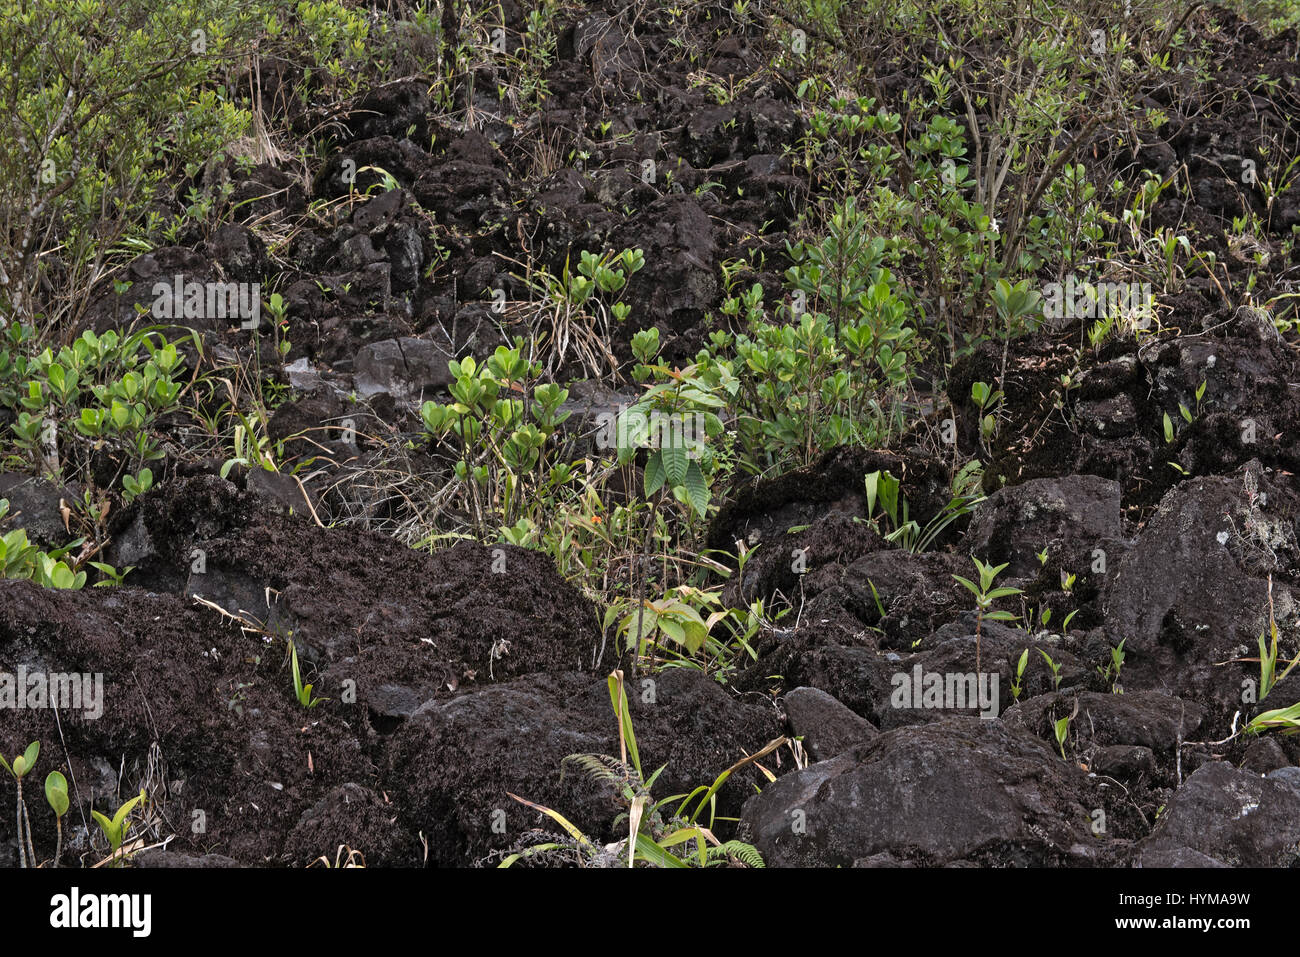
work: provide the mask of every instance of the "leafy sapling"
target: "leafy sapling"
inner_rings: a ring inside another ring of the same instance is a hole
[[[976,652],[976,671],[979,672],[982,634],[982,625],[985,620],[996,621],[1015,621],[1015,615],[1006,611],[991,611],[992,605],[997,599],[1022,593],[1020,589],[1006,586],[993,588],[995,579],[1010,563],[1005,563],[995,566],[988,565],[971,556],[979,574],[979,585],[959,575],[951,576],[974,595],[977,607]]]

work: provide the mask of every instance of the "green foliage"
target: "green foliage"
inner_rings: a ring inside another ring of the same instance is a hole
[[[1029,288],[1029,280],[1021,280],[1013,285],[1004,279],[998,279],[990,291],[990,297],[993,303],[998,317],[1008,336],[1032,327],[1028,320],[1038,313],[1041,294]]]
[[[53,771],[46,778],[44,788],[47,801],[57,817],[62,818],[67,812],[69,808],[69,801],[67,780],[61,772]]]
[[[1103,666],[1099,666],[1097,670],[1100,676],[1111,688],[1114,693],[1122,693],[1120,682],[1121,673],[1125,658],[1124,646],[1127,639],[1123,639],[1110,652],[1110,660]]]
[[[980,644],[983,621],[1015,621],[1015,616],[1010,612],[992,610],[992,606],[998,599],[1022,593],[1020,589],[1006,586],[994,587],[995,579],[1009,565],[1005,563],[995,566],[984,563],[972,556],[979,578],[978,584],[966,578],[953,574],[952,578],[970,592],[975,597],[977,614],[976,647],[977,655],[976,660],[978,673],[980,658]]]
[[[165,342],[157,331],[144,330],[123,335],[111,330],[99,336],[88,329],[56,353],[51,348],[38,349],[34,329],[16,323],[5,330],[0,345],[0,406],[13,410],[12,436],[1,446],[10,457],[61,482],[67,477],[87,474],[91,456],[108,452],[116,463],[125,502],[144,492],[153,484],[153,473],[145,464],[165,457],[154,430],[158,420],[180,408],[182,359],[176,343]]]
[[[697,355],[697,363],[726,371],[738,379],[736,422],[741,467],[755,473],[807,464],[824,450],[843,443],[880,445],[903,427],[899,400],[913,373],[909,352],[915,336],[907,303],[899,296],[892,273],[883,264],[887,241],[869,235],[867,216],[848,199],[830,214],[827,235],[818,242],[789,245],[787,251],[793,263],[785,277],[793,299],[792,324],[771,323],[765,319],[761,286],[727,297],[721,313],[745,323],[742,332],[715,332],[709,347]]]
[[[295,643],[290,639],[288,642],[291,660],[291,670],[295,696],[300,705],[308,709],[313,709],[328,698],[312,697],[313,684],[303,682]]]
[[[12,53],[0,80],[8,130],[0,140],[0,207],[6,218],[0,241],[0,313],[33,323],[46,305],[56,320],[72,316],[120,250],[133,254],[130,244],[164,225],[153,207],[174,179],[193,174],[208,159],[248,129],[249,115],[231,103],[215,80],[230,55],[253,40],[255,17],[229,0],[191,0],[184,5],[160,6],[141,0],[83,0],[70,4],[53,0],[5,0],[0,6],[0,46]],[[46,256],[57,244],[60,258]],[[42,295],[51,286],[61,295]]]
[[[714,625],[727,615],[724,611],[714,611],[705,618],[708,609],[692,604],[692,600],[698,601],[704,596],[698,589],[683,585],[676,588],[657,601],[643,600],[620,621],[619,630],[624,635],[626,648],[644,657],[650,644],[665,639],[684,647],[688,653],[694,655],[704,646]]]
[[[725,432],[717,411],[724,409],[738,385],[725,366],[699,364],[676,370],[655,361],[658,348],[657,330],[635,336],[633,345],[638,361],[634,375],[647,384],[640,399],[622,412],[617,421],[617,459],[620,465],[630,464],[639,452],[645,450],[644,493],[648,500],[663,491],[690,508],[698,519],[705,519],[711,497],[710,484],[721,465],[709,442]]]
[[[62,819],[67,812],[70,806],[67,781],[64,775],[58,771],[52,771],[46,778],[44,788],[46,799],[56,818],[57,842],[53,862],[53,866],[57,867],[61,854],[63,842]],[[30,857],[35,858],[34,848]]]
[[[1260,672],[1259,699],[1262,703],[1277,683],[1285,679],[1300,661],[1300,652],[1289,662],[1280,676],[1276,674],[1279,657],[1279,630],[1273,613],[1271,595],[1271,579],[1270,582],[1270,604],[1268,625],[1258,638]],[[1266,643],[1266,634],[1270,640]]]
[[[142,787],[139,794],[126,802],[116,811],[111,819],[99,812],[92,809],[91,814],[111,848],[111,856],[116,860],[130,826],[129,816],[136,805],[146,799],[146,792]]]
[[[25,529],[18,528],[0,536],[0,579],[28,579],[46,588],[80,589],[86,580],[85,571],[76,571],[64,558],[68,552],[82,544],[85,539],[78,539],[61,548],[46,553],[29,542]],[[9,509],[9,500],[0,499],[0,522],[6,517]]]
[[[233,456],[224,461],[219,471],[220,478],[226,478],[234,467],[259,468],[265,471],[279,473],[278,459],[283,455],[283,441],[272,441],[270,434],[269,417],[265,407],[259,406],[247,414],[240,412],[230,413],[237,423],[233,429]]]
[[[576,271],[567,257],[559,276],[538,268],[522,278],[538,301],[531,320],[534,344],[540,355],[544,355],[546,370],[554,375],[566,362],[577,361],[590,377],[604,377],[617,367],[617,360],[609,350],[613,322],[624,323],[630,314],[630,308],[618,298],[630,278],[644,267],[643,251],[639,248],[599,253],[581,251]]]
[[[449,388],[452,402],[444,404],[429,401],[422,404],[421,415],[426,431],[443,446],[453,462],[452,468],[464,510],[472,515],[481,534],[492,535],[525,519],[535,525],[545,524],[549,501],[574,478],[571,464],[548,462],[549,442],[570,413],[561,409],[569,392],[552,383],[540,384],[541,364],[529,361],[521,354],[522,342],[511,348],[500,346],[483,364],[470,357],[448,363],[454,380]]]
[[[927,550],[953,521],[971,512],[985,497],[976,491],[979,482],[972,480],[979,468],[979,462],[971,462],[959,473],[954,483],[954,497],[923,527],[909,515],[909,503],[901,495],[901,482],[889,472],[878,470],[868,474],[864,480],[868,514],[867,521],[877,526],[885,519],[892,530],[884,534],[886,541],[898,544],[906,550],[915,554]],[[880,517],[876,513],[877,501],[881,508]]]
[[[1011,684],[1011,689],[1014,702],[1018,703],[1021,694],[1023,690],[1023,676],[1029,660],[1029,649],[1027,648],[1022,651],[1022,655],[1018,659],[1016,671]]]
[[[1065,759],[1064,743],[1067,739],[1069,728],[1073,715],[1067,715],[1055,721],[1053,726],[1054,730],[1054,735],[1058,745],[1062,758]]]
[[[16,756],[11,764],[4,759],[3,755],[0,755],[0,764],[16,781],[20,781],[28,773],[32,770],[39,756],[40,748],[40,741],[33,741],[22,754]]]
[[[1044,659],[1050,671],[1053,691],[1059,690],[1061,678],[1060,664],[1054,661],[1045,650],[1039,649],[1040,653]]]

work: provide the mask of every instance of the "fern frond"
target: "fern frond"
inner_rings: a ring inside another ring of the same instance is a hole
[[[631,783],[632,769],[620,759],[608,755],[598,754],[573,754],[565,757],[561,764],[561,781],[563,781],[564,767],[570,763],[575,765],[594,781],[612,786],[621,786]]]
[[[732,840],[715,847],[709,847],[706,851],[706,858],[709,864],[733,858],[745,867],[756,868],[765,868],[765,864],[759,851],[752,845],[740,841]]]

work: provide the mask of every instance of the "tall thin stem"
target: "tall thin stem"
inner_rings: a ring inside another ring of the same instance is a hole
[[[24,816],[24,806],[22,792],[21,776],[15,776],[17,784],[16,825],[16,831],[19,849],[20,861],[20,868],[28,868],[24,836],[23,822]]]

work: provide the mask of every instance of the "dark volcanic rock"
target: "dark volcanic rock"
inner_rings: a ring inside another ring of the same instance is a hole
[[[814,761],[827,760],[856,745],[872,741],[879,733],[876,728],[827,693],[814,688],[802,687],[789,692],[783,699],[791,735],[802,737],[804,746]]]
[[[789,774],[746,803],[741,826],[772,866],[849,866],[883,853],[931,865],[997,860],[1042,867],[1090,856],[1085,847],[1097,841],[1088,828],[1089,787],[1085,777],[1039,741],[1013,734],[997,722],[950,718],[934,724],[897,730],[807,769]]]
[[[1238,770],[1223,762],[1210,762],[1190,776],[1172,798],[1149,838],[1142,843],[1138,859],[1142,866],[1205,866],[1200,857],[1186,857],[1188,851],[1232,867],[1294,867],[1300,859],[1300,786],[1289,781]]]

